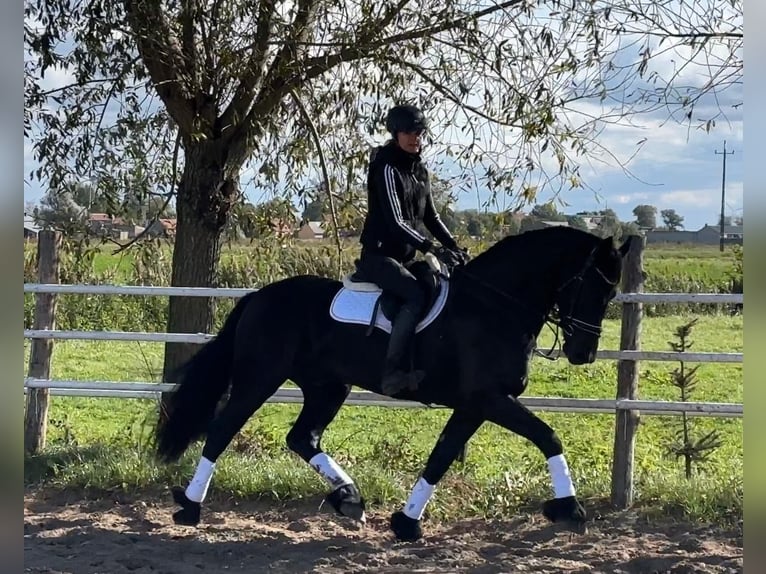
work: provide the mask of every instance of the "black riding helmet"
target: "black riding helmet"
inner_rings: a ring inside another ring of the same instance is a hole
[[[405,132],[410,133],[424,131],[428,129],[426,118],[420,109],[411,105],[401,105],[393,107],[389,110],[386,121],[386,128],[395,139],[397,132]]]

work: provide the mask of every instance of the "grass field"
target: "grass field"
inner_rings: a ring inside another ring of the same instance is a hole
[[[734,257],[731,247],[721,254],[717,246],[654,244],[648,246],[644,255],[645,268],[649,276],[669,276],[704,277],[712,280],[723,279],[731,270]],[[114,255],[114,245],[105,245],[97,248],[93,262],[93,270],[96,275],[107,275],[113,278],[115,282],[122,282],[131,276],[134,266],[133,252],[129,251]],[[224,246],[221,260],[224,265],[233,261],[246,264],[252,257],[255,247],[247,243]],[[335,242],[328,240],[307,242],[288,240],[291,245],[297,246],[297,250],[327,251],[335,252]],[[358,242],[352,238],[342,242],[346,260],[351,261],[358,250]],[[169,265],[172,255],[171,246],[165,245],[161,251],[161,257]],[[477,244],[470,247],[474,254],[483,250],[486,246]]]
[[[25,484],[100,491],[154,489],[187,482],[199,455],[198,446],[176,466],[157,466],[152,460],[148,442],[156,406],[152,401],[53,397],[50,417],[49,446],[45,453],[25,461]],[[742,419],[692,419],[695,435],[717,428],[724,442],[689,482],[683,477],[683,463],[668,456],[667,448],[680,427],[680,417],[644,416],[639,432],[636,450],[637,503],[643,511],[725,523],[742,517]],[[323,446],[352,474],[370,503],[387,507],[402,503],[449,414],[441,409],[388,409],[373,407],[345,407],[324,435]],[[493,425],[485,424],[471,441],[466,464],[456,463],[440,486],[428,512],[437,518],[459,515],[502,516],[538,503],[551,495],[544,458],[531,444]],[[210,497],[303,497],[325,492],[325,485],[309,467],[284,448],[284,437],[301,406],[297,405],[267,405],[256,414],[219,462]],[[158,381],[162,363],[162,345],[149,343],[72,341],[56,343],[52,377],[88,380]],[[580,495],[594,502],[609,496],[614,417],[610,415],[541,414],[561,436]],[[528,396],[552,396],[610,398],[615,395],[616,363],[603,360],[582,368],[536,358],[533,362]],[[690,400],[743,402],[742,368],[740,364],[705,364],[698,370],[698,386]],[[722,315],[700,316],[692,336],[695,351],[742,352],[742,317]],[[670,384],[668,374],[678,363],[641,363],[640,398],[678,400],[678,390]],[[691,318],[682,316],[645,318],[642,337],[644,350],[666,350],[676,328]],[[618,348],[619,320],[606,321],[602,349]],[[541,347],[550,342],[547,332],[540,340]]]
[[[256,288],[283,278],[306,273],[337,277],[339,259],[331,241],[276,240],[272,238],[254,243],[226,245],[223,250],[216,284],[221,287]],[[651,245],[645,250],[644,267],[646,275],[645,292],[729,293],[736,289],[735,276],[741,281],[741,259],[733,248],[721,253],[715,248],[700,246]],[[114,246],[93,246],[83,251],[75,244],[69,244],[62,258],[61,281],[65,283],[98,283],[140,285],[168,285],[171,274],[171,246],[167,244],[149,244],[146,250],[124,252],[114,255]],[[58,300],[57,321],[59,328],[78,330],[116,330],[165,331],[168,321],[168,297],[61,295]],[[694,304],[654,304],[643,307],[647,316],[668,316],[678,313],[717,314],[723,309],[718,305]],[[351,270],[359,247],[357,241],[345,240],[341,264],[344,273]],[[25,260],[25,281],[34,283],[36,275],[33,246],[28,244]],[[25,327],[31,327],[34,309],[34,295],[25,294]],[[215,325],[220,326],[231,301],[225,301],[215,314]],[[612,306],[609,312],[610,319],[619,317],[620,307]],[[480,253],[487,245],[472,245],[472,253]],[[79,259],[72,254],[81,254]]]

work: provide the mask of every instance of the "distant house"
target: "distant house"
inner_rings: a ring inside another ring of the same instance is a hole
[[[651,230],[646,233],[647,243],[691,243],[703,245],[719,245],[721,237],[720,226],[707,224],[695,231],[689,231]],[[743,226],[724,226],[724,243],[729,244],[742,244],[744,239]]]
[[[602,213],[591,211],[579,211],[574,215],[580,218],[585,222],[585,228],[591,232],[596,231],[599,227],[606,216]]]
[[[105,213],[90,213],[87,220],[87,225],[91,233],[98,235],[106,235],[111,233],[112,227],[115,222],[115,218]]]
[[[697,231],[677,230],[668,230],[654,229],[647,232],[646,237],[647,244],[654,243],[698,243]]]
[[[534,217],[527,217],[522,220],[520,227],[520,231],[523,232],[561,226],[567,228],[570,224],[566,221],[561,221],[541,220]]]
[[[25,241],[36,241],[38,237],[38,234],[41,228],[37,225],[34,218],[28,215],[24,215],[23,224],[23,236]]]
[[[272,235],[278,238],[283,238],[291,236],[294,232],[294,225],[290,221],[279,218],[271,218],[268,223],[269,231]]]
[[[296,238],[301,239],[324,239],[324,224],[320,221],[304,221],[296,233]]]
[[[596,230],[605,216],[598,214],[590,214],[586,212],[580,212],[575,215],[581,218],[584,222],[588,231],[592,231]]]
[[[152,221],[148,228],[147,235],[166,237],[174,237],[176,232],[177,220],[174,218],[162,218],[155,221]]]
[[[743,225],[724,225],[724,239],[734,240],[743,239],[744,233]],[[714,235],[718,240],[720,237],[720,225],[706,225],[697,232],[698,233],[705,236],[710,236]]]
[[[88,216],[87,225],[91,233],[98,236],[108,236],[117,239],[125,240],[135,237],[136,233],[136,229],[144,229],[137,226],[121,217],[115,217],[105,213],[92,213]]]
[[[134,238],[143,232],[145,228],[141,226],[130,223],[124,223],[112,226],[111,234],[113,238],[122,240]]]

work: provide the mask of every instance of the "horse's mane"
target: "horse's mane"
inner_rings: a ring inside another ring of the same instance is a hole
[[[574,250],[581,250],[585,255],[601,240],[598,236],[580,229],[564,226],[557,226],[528,231],[520,234],[507,236],[497,242],[471,260],[468,265],[478,269],[487,266],[491,267],[502,262],[516,262],[530,258],[537,258],[541,256],[556,256],[563,250],[570,252]]]

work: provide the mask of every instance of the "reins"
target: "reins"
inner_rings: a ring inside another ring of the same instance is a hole
[[[548,326],[554,332],[554,341],[552,346],[548,351],[544,352],[536,348],[533,350],[534,354],[549,360],[554,360],[558,357],[552,353],[559,343],[559,335],[560,321],[549,312],[540,312],[534,313],[527,303],[510,294],[479,277],[465,270],[463,266],[452,268],[451,274],[457,271],[462,275],[492,292],[515,304],[520,310],[524,311],[527,315],[534,314],[542,317],[544,326]]]

